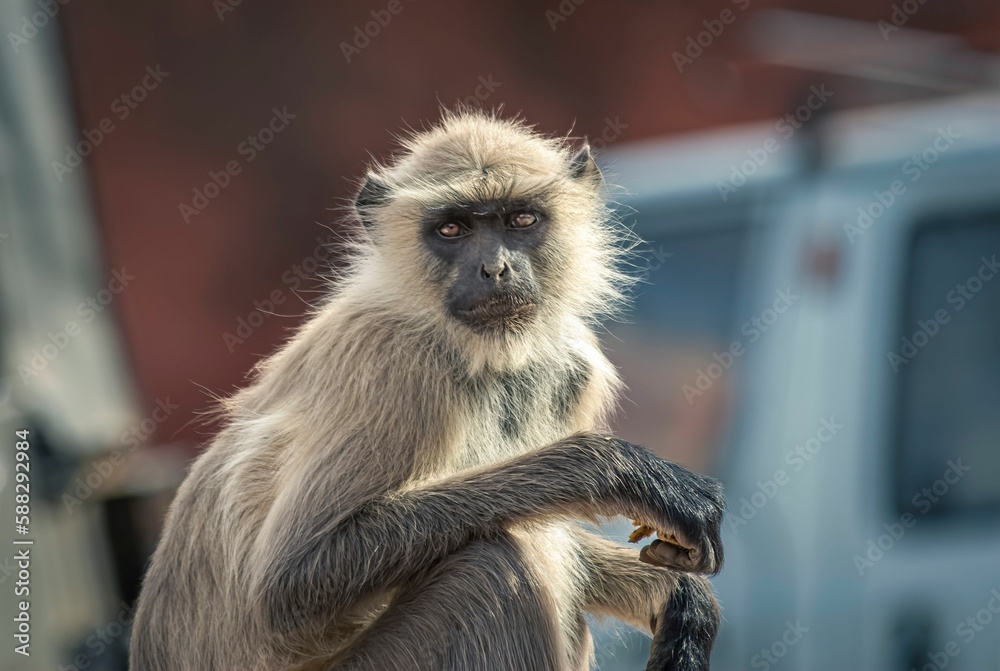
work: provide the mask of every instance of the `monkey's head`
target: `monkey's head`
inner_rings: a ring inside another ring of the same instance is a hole
[[[532,328],[572,316],[587,320],[602,313],[616,301],[623,278],[616,267],[621,251],[619,231],[606,206],[604,180],[587,146],[574,151],[566,140],[543,137],[522,123],[481,113],[447,113],[439,125],[403,140],[403,151],[392,164],[371,169],[356,199],[356,213],[370,235],[368,281],[377,283],[376,295],[392,294],[390,301],[411,307],[415,314],[442,319],[465,337],[508,338],[530,336]]]

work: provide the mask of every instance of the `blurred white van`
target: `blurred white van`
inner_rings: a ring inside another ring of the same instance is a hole
[[[633,390],[618,430],[670,457],[720,476],[727,486],[726,567],[715,583],[726,614],[713,666],[718,671],[761,669],[908,671],[912,669],[999,670],[1000,659],[1000,98],[986,95],[832,113],[788,132],[780,120],[747,128],[618,148],[608,154],[608,172],[628,193],[620,198],[647,249],[645,275],[629,325],[611,326],[613,354]],[[627,668],[613,653],[598,651],[604,669]]]

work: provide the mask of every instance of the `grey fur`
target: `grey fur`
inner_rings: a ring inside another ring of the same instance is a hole
[[[408,139],[393,166],[375,166],[357,207],[369,233],[327,302],[278,353],[259,366],[257,380],[226,403],[227,425],[196,463],[177,494],[139,599],[130,650],[133,671],[195,671],[301,669],[531,669],[561,671],[587,668],[593,655],[584,612],[615,616],[656,635],[650,668],[705,669],[718,609],[704,576],[721,568],[719,485],[605,433],[620,383],[591,329],[597,316],[614,307],[625,279],[616,268],[622,247],[607,208],[599,171],[588,151],[574,156],[567,142],[539,136],[523,124],[477,113],[458,113]],[[545,300],[531,320],[487,333],[474,332],[443,311],[443,270],[420,244],[415,223],[437,206],[514,198],[543,198],[552,226],[534,271]],[[672,568],[641,563],[637,552],[586,533],[575,522],[613,515],[634,516],[676,536],[693,550]]]

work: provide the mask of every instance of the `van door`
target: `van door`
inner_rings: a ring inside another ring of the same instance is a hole
[[[898,278],[884,286],[891,309],[882,317],[885,330],[873,361],[889,402],[874,424],[871,461],[876,505],[863,525],[852,558],[863,591],[866,644],[872,669],[980,671],[1000,669],[1000,261],[1000,203],[996,202],[995,158],[990,172],[971,164],[956,167],[913,195],[905,221],[882,240],[900,254]]]

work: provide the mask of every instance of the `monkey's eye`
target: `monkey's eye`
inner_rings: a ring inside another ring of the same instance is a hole
[[[446,238],[455,238],[463,236],[466,231],[462,226],[454,222],[446,222],[438,227],[437,230],[438,234]]]
[[[526,228],[534,225],[537,221],[537,216],[529,212],[523,212],[517,214],[512,217],[510,224],[513,228]]]

